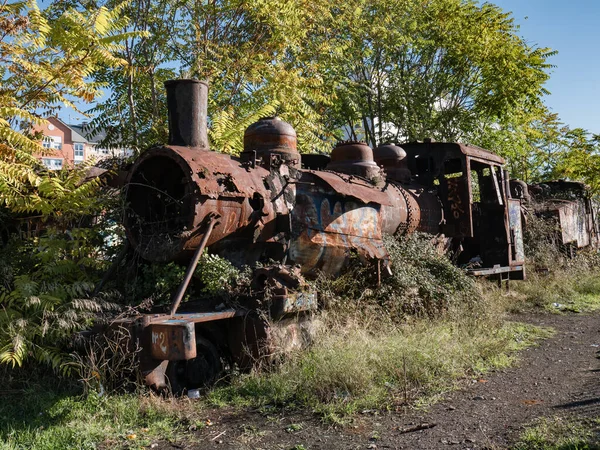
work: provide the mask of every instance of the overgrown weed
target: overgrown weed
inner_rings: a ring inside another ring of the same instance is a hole
[[[470,318],[460,322],[452,320],[421,320],[392,328],[372,325],[367,328],[360,322],[323,315],[321,319],[328,324],[309,351],[295,355],[278,367],[270,371],[255,372],[236,379],[230,386],[215,388],[208,396],[209,402],[216,405],[231,404],[243,406],[259,406],[268,404],[309,407],[327,418],[339,418],[363,409],[377,408],[396,409],[413,404],[418,400],[420,405],[427,404],[433,397],[456,388],[458,380],[508,365],[513,361],[514,351],[531,344],[537,339],[548,335],[547,331],[528,325],[511,323],[491,328],[487,322]]]
[[[214,389],[208,395],[208,402],[215,405],[265,406],[310,407],[328,420],[339,421],[358,410],[376,408],[397,409],[416,404],[425,405],[446,392],[455,388],[459,380],[510,364],[513,360],[515,351],[550,333],[546,330],[523,324],[505,323],[504,312],[512,300],[498,295],[492,295],[434,250],[430,237],[412,236],[399,243],[385,242],[392,258],[393,275],[384,280],[379,288],[373,283],[374,269],[358,263],[346,274],[334,279],[321,278],[317,283],[322,300],[328,308],[318,316],[323,324],[313,346],[307,351],[295,354],[278,366],[260,370],[234,379],[231,385]]]
[[[598,253],[594,251],[580,253],[574,258],[548,272],[539,273],[533,271],[529,273],[527,281],[512,283],[511,287],[516,298],[514,305],[517,309],[540,308],[552,312],[590,312],[600,308],[600,263],[598,259]]]
[[[600,253],[594,249],[578,249],[572,259],[570,250],[560,246],[560,228],[556,222],[547,218],[542,218],[529,214],[524,235],[525,251],[527,258],[527,282],[512,283],[515,300],[513,306],[517,309],[540,308],[553,312],[589,312],[600,308]]]
[[[600,431],[600,419],[580,418],[569,418],[553,417],[551,418],[541,418],[534,424],[523,432],[519,441],[513,448],[513,450],[600,450],[600,441],[597,436]]]
[[[474,305],[481,300],[481,293],[475,281],[458,268],[444,255],[437,251],[435,244],[429,235],[418,233],[400,238],[385,237],[384,242],[390,256],[391,266],[391,275],[383,276],[378,286],[377,271],[372,265],[363,263],[357,258],[343,274],[337,277],[320,276],[315,283],[315,290],[319,292],[319,298],[326,309],[342,315],[360,316],[368,323],[370,318],[381,320],[390,320],[395,323],[400,323],[406,319],[418,317],[434,318],[442,316],[457,305]]]

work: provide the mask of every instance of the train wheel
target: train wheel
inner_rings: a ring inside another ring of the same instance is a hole
[[[223,370],[221,358],[217,349],[210,341],[197,335],[196,339],[197,357],[186,361],[171,361],[167,368],[166,374],[169,380],[171,388],[171,392],[175,395],[180,395],[189,390],[205,388],[214,384],[219,378]]]

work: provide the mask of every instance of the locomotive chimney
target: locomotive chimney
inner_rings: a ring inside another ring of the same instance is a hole
[[[207,108],[208,86],[207,82],[190,79],[181,79],[179,80],[169,80],[164,83],[167,93],[167,100],[169,131],[168,145],[172,145],[204,148],[209,149],[207,130]]]

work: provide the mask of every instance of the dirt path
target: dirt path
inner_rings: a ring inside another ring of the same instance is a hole
[[[185,448],[263,449],[416,449],[480,449],[505,448],[517,439],[524,426],[537,417],[573,414],[600,417],[600,361],[596,358],[600,343],[600,315],[571,315],[562,316],[550,315],[520,316],[516,319],[556,329],[556,336],[520,353],[521,361],[516,367],[490,374],[483,380],[477,380],[462,390],[450,393],[445,400],[423,413],[373,415],[369,413],[360,415],[353,426],[342,429],[324,426],[310,414],[285,414],[274,411],[267,415],[251,412],[213,411],[211,418],[213,425],[202,430],[194,436],[193,442],[177,443],[174,447]],[[436,424],[432,428],[405,432],[422,424]]]

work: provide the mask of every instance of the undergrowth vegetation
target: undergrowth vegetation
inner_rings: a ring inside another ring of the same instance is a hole
[[[69,347],[72,335],[106,312],[119,310],[121,306],[113,302],[109,295],[95,295],[94,290],[95,282],[106,267],[105,254],[100,253],[102,248],[97,242],[99,236],[97,227],[83,229],[76,228],[66,231],[55,228],[48,229],[43,237],[11,242],[3,248],[0,258],[0,306],[0,364],[7,364],[13,367],[20,366],[29,358],[46,365],[58,372],[67,368],[68,353],[64,349]]]
[[[514,351],[550,334],[549,330],[505,321],[504,314],[513,298],[503,296],[494,288],[477,284],[436,251],[430,237],[411,236],[398,241],[386,241],[392,261],[392,274],[377,285],[373,268],[356,262],[347,274],[334,279],[321,278],[316,283],[327,310],[318,316],[322,324],[313,344],[308,351],[295,354],[277,366],[263,368],[237,378],[230,385],[216,388],[208,394],[208,400],[215,405],[230,404],[268,407],[278,405],[309,407],[331,420],[337,421],[361,409],[376,408],[396,409],[411,405],[427,404],[457,385],[458,380],[511,364]]]
[[[114,358],[96,358],[101,352],[88,350],[77,358],[74,372],[89,390],[85,396],[73,382],[62,381],[55,387],[44,376],[37,382],[29,381],[8,395],[20,396],[20,402],[3,402],[0,406],[0,436],[5,448],[69,448],[76,442],[79,449],[98,444],[124,448],[146,446],[159,436],[170,441],[182,433],[204,426],[203,406],[252,406],[267,411],[282,408],[308,408],[328,422],[345,423],[355,412],[367,409],[398,409],[427,406],[468,380],[492,370],[513,364],[518,350],[552,334],[552,330],[507,321],[506,312],[527,307],[551,307],[553,299],[568,305],[567,300],[579,299],[578,308],[584,309],[583,298],[590,298],[589,306],[595,306],[600,284],[595,278],[597,262],[594,255],[581,254],[575,260],[559,259],[561,266],[546,275],[533,271],[525,283],[512,282],[512,292],[506,294],[492,283],[474,281],[437,251],[430,237],[418,235],[385,243],[390,252],[392,274],[383,278],[378,286],[376,268],[355,259],[347,273],[336,278],[321,277],[314,282],[324,309],[314,317],[320,325],[311,347],[270,365],[264,365],[211,389],[202,403],[153,397],[143,389],[132,394],[116,395],[110,393],[122,387],[114,371]],[[162,286],[164,294],[177,282],[180,268],[172,267],[165,272],[149,268],[145,288],[150,294]],[[218,260],[198,277],[207,287],[231,284],[235,272]],[[131,368],[127,354],[120,354],[117,366]],[[110,379],[115,382],[103,384],[95,381]],[[211,286],[204,278],[217,280]]]
[[[296,355],[278,367],[271,370],[256,372],[237,378],[231,385],[214,389],[208,396],[208,401],[214,405],[232,404],[243,406],[275,407],[279,406],[308,407],[322,415],[326,420],[343,421],[344,417],[362,409],[379,408],[396,410],[403,407],[429,404],[439,396],[455,388],[459,380],[511,364],[515,350],[531,344],[538,338],[548,336],[550,331],[526,325],[510,323],[491,329],[485,321],[474,323],[467,319],[462,323],[447,321],[422,321],[396,327],[365,327],[364,323],[337,323],[337,319],[325,318],[329,331],[323,331],[309,351]]]
[[[541,308],[551,312],[560,312],[564,311],[577,312],[591,311],[600,308],[600,253],[593,249],[583,249],[577,250],[573,257],[571,249],[561,247],[558,243],[556,224],[548,220],[543,220],[533,215],[528,217],[526,231],[524,238],[527,261],[527,281],[512,283],[513,308],[517,309],[530,308]]]
[[[321,301],[327,309],[342,315],[355,314],[371,318],[378,314],[380,319],[398,322],[407,317],[438,317],[457,305],[473,305],[483,298],[475,281],[458,268],[444,255],[438,252],[430,236],[422,234],[414,234],[400,239],[388,237],[383,241],[390,255],[391,267],[391,275],[383,276],[379,287],[376,271],[372,265],[361,263],[357,258],[346,272],[335,278],[322,276],[315,282],[315,288],[319,293]]]

